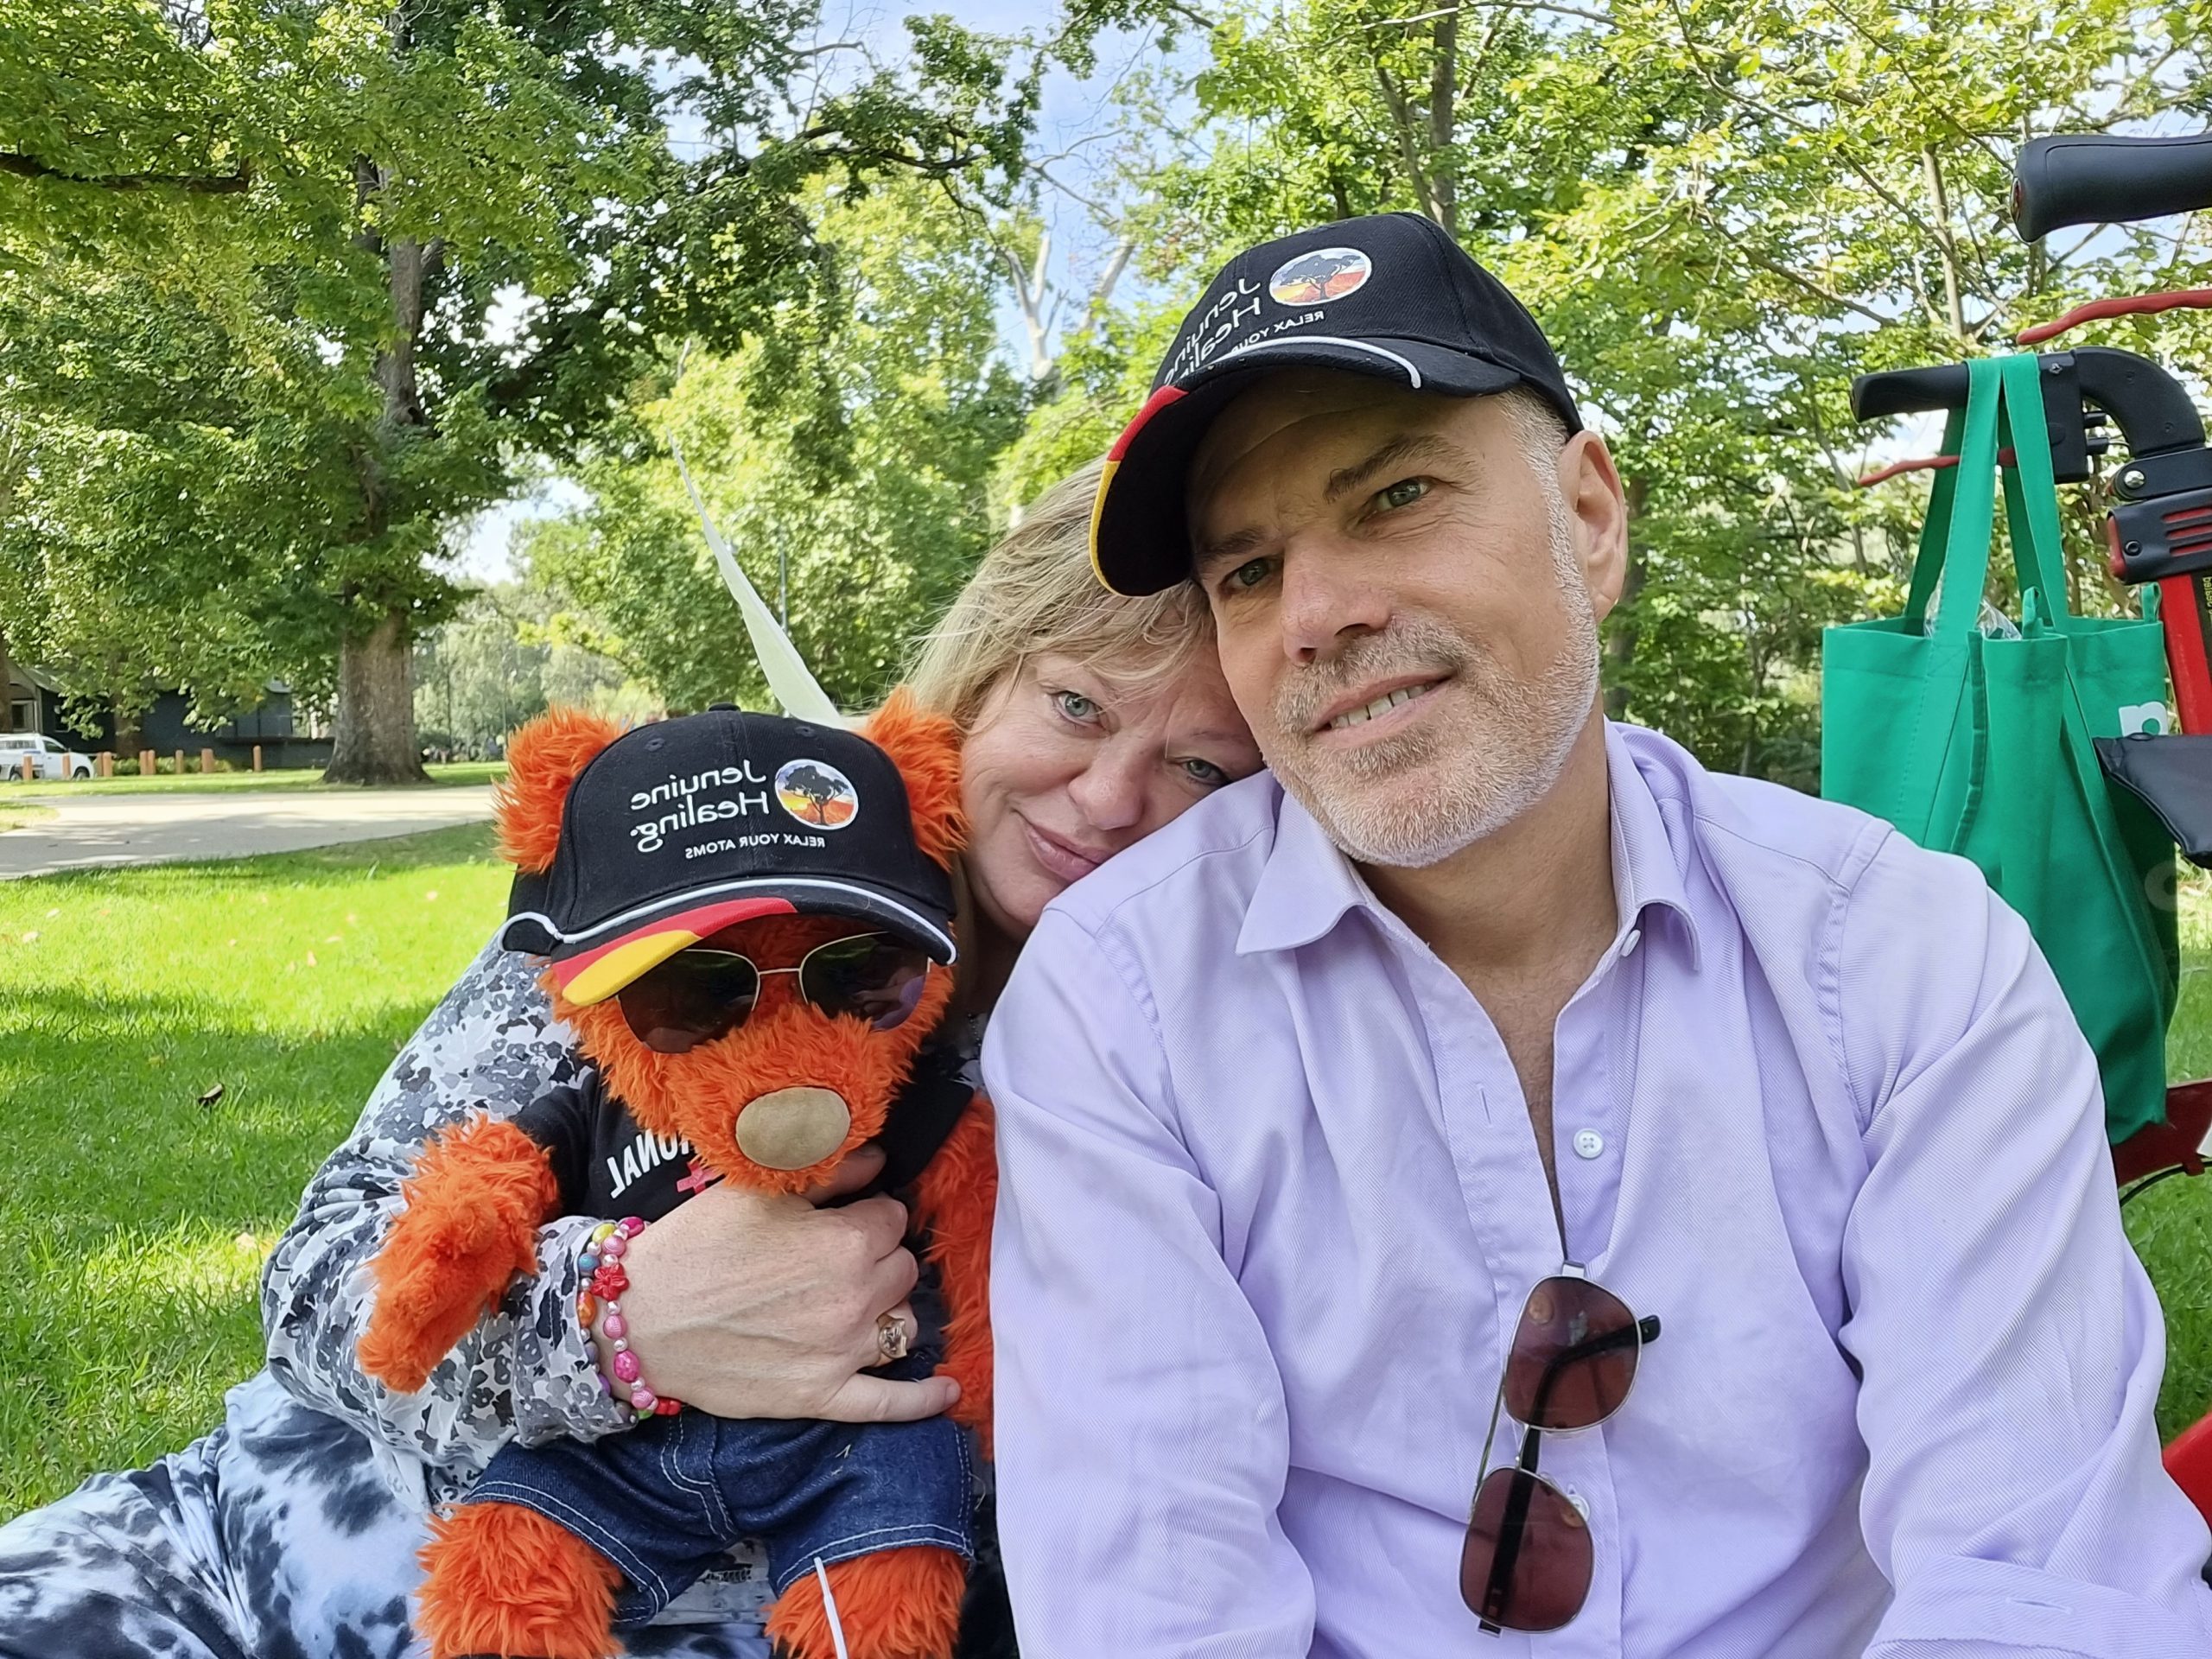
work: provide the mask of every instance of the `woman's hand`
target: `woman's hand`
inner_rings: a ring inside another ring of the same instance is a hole
[[[851,1422],[918,1420],[944,1412],[958,1399],[958,1385],[947,1376],[897,1382],[866,1373],[882,1360],[877,1321],[887,1312],[901,1318],[910,1340],[917,1332],[906,1299],[918,1279],[918,1262],[904,1244],[908,1213],[900,1202],[881,1195],[829,1210],[817,1205],[868,1185],[881,1171],[885,1155],[870,1145],[851,1153],[825,1186],[804,1197],[770,1196],[719,1182],[652,1224],[632,1243],[624,1260],[631,1284],[621,1298],[629,1342],[653,1391],[719,1415],[734,1418],[815,1419]],[[594,1333],[604,1370],[612,1357],[606,1338]]]

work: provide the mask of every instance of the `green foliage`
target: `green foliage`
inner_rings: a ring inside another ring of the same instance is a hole
[[[436,620],[452,594],[426,562],[438,515],[492,499],[505,477],[478,401],[455,399],[442,427],[394,443],[385,475],[386,524],[370,526],[357,463],[364,428],[374,419],[373,393],[324,356],[305,323],[220,315],[197,292],[127,270],[101,274],[71,266],[40,276],[0,273],[0,383],[12,396],[0,413],[0,619],[20,654],[49,669],[79,701],[142,709],[155,687],[186,686],[205,716],[255,701],[268,678],[285,677],[308,702],[328,702],[338,623],[349,608],[404,608],[420,623]]]
[[[481,590],[470,596],[456,615],[417,641],[413,696],[418,734],[426,746],[486,754],[502,752],[509,734],[555,703],[588,708],[620,718],[642,719],[658,713],[658,703],[629,683],[622,670],[609,659],[551,634],[551,608],[543,597],[512,585]]]
[[[0,586],[0,626],[52,657],[75,691],[102,699],[179,677],[207,703],[274,666],[302,687],[337,686],[341,749],[355,688],[403,683],[338,673],[344,652],[398,650],[455,602],[436,562],[444,537],[473,510],[505,493],[521,456],[577,454],[678,340],[772,358],[789,333],[832,330],[851,305],[811,210],[836,189],[857,199],[882,177],[925,177],[1001,196],[1020,162],[1046,55],[1019,42],[974,37],[941,18],[915,20],[903,63],[826,71],[812,0],[702,6],[687,0],[579,0],[565,5],[372,0],[0,0],[0,339],[22,345],[0,377],[0,523],[13,573]],[[48,374],[20,361],[41,353],[98,364],[137,354],[161,361],[163,374]],[[799,429],[838,428],[843,410],[817,396]]]
[[[1221,257],[1256,240],[1332,219],[1401,208],[1435,217],[1526,299],[1559,350],[1586,411],[1617,454],[1636,512],[1629,596],[1608,626],[1607,677],[1612,711],[1663,727],[1716,765],[1815,783],[1819,630],[1891,603],[1925,486],[1911,480],[1856,493],[1872,435],[1852,426],[1845,393],[1859,371],[2005,349],[2012,331],[2086,295],[2205,282],[2202,235],[2170,244],[2139,231],[2030,250],[2003,225],[2011,155],[2030,133],[2194,116],[2208,77],[2196,10],[1956,0],[1887,10],[1862,0],[1621,0],[1607,7],[1408,7],[1368,0],[1233,10],[1212,33],[1192,118],[1176,118],[1171,88],[1140,84],[1130,123],[1146,143],[1124,179],[1142,268],[1173,310],[1189,302]],[[1020,450],[1058,455],[1134,411],[1156,355],[1125,327],[1123,373],[1096,372],[1039,412]],[[2209,340],[2201,321],[2171,327],[2107,324],[2114,342],[2189,361]],[[2123,602],[2102,579],[2096,542],[2076,540],[2076,597],[2091,611]]]
[[[594,499],[582,514],[539,524],[525,543],[531,582],[563,597],[569,633],[624,664],[677,709],[736,697],[758,706],[766,699],[756,663],[663,441],[673,430],[721,530],[772,609],[787,591],[791,633],[826,689],[848,707],[868,705],[895,680],[911,641],[939,614],[988,540],[990,469],[1020,427],[1022,393],[995,353],[995,264],[978,218],[918,182],[831,199],[821,211],[824,245],[833,250],[842,310],[831,327],[795,308],[772,334],[728,356],[692,356],[675,385],[649,384],[622,435],[587,459],[576,474]]]

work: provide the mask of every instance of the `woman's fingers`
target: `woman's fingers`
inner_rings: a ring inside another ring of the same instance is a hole
[[[865,1246],[868,1261],[880,1261],[902,1249],[908,1225],[908,1213],[905,1205],[886,1195],[855,1201],[827,1214],[835,1216],[845,1224],[855,1230]]]
[[[877,1312],[905,1303],[920,1277],[918,1262],[912,1251],[900,1248],[876,1263],[866,1279],[863,1310],[871,1324]]]
[[[872,1368],[892,1363],[909,1351],[919,1338],[918,1320],[910,1303],[902,1301],[877,1320],[867,1335],[867,1351],[861,1362],[863,1368]],[[900,1339],[887,1347],[886,1334],[894,1327],[900,1334]]]
[[[918,1421],[942,1414],[957,1402],[960,1394],[958,1383],[950,1377],[934,1376],[910,1382],[890,1381],[862,1372],[846,1380],[818,1414],[824,1421],[856,1423]]]
[[[863,1190],[880,1175],[887,1158],[883,1149],[875,1143],[868,1141],[845,1156],[823,1185],[799,1195],[817,1206]]]

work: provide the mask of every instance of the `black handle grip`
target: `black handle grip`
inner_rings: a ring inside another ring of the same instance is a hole
[[[1969,376],[1964,363],[1868,373],[1853,378],[1850,401],[1855,420],[1866,421],[1907,412],[1963,408],[1968,400]]]
[[[2098,223],[2125,223],[2212,207],[2212,133],[2168,137],[2127,137],[2095,135],[2063,135],[2034,139],[2024,146],[2016,162],[2012,203],[2015,226],[2022,238],[2032,241],[2059,227]]]

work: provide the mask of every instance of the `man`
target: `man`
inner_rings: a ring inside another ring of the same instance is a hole
[[[1601,718],[1596,626],[1619,595],[1627,529],[1618,478],[1526,311],[1427,220],[1393,214],[1288,237],[1232,260],[1192,314],[1101,490],[1094,552],[1104,582],[1132,594],[1195,579],[1212,606],[1226,677],[1273,771],[1224,792],[1074,887],[1046,912],[990,1026],[985,1073],[1001,1117],[1002,1186],[995,1274],[1001,1525],[1024,1644],[1050,1659],[1433,1659],[1465,1654],[1916,1659],[2180,1658],[2212,1651],[2206,1528],[2160,1471],[2152,1412],[2164,1357],[2159,1310],[2119,1227],[2093,1059],[2026,931],[1963,861],[1925,853],[1862,814],[1704,769],[1668,740]]]

